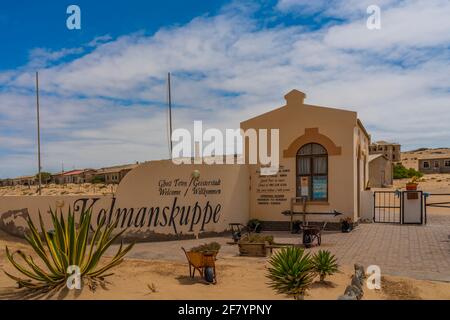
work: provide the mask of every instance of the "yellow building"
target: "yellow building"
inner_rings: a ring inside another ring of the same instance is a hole
[[[306,197],[306,213],[329,213],[335,210],[341,212],[357,221],[360,216],[361,206],[360,195],[368,181],[368,160],[370,137],[358,118],[356,112],[326,107],[305,104],[305,94],[295,89],[285,95],[286,102],[284,106],[241,123],[241,129],[279,129],[280,149],[280,170],[276,176],[260,176],[260,165],[250,165],[251,169],[250,217],[264,221],[266,228],[284,229],[290,218],[281,214],[285,210],[290,210],[293,201],[295,213],[304,210],[298,204],[302,197]],[[317,216],[311,219],[316,221],[328,219],[329,215]]]

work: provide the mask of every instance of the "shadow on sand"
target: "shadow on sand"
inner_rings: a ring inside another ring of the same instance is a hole
[[[311,284],[311,289],[318,288],[336,288],[337,286],[337,285],[330,281],[326,281],[327,280],[323,281],[316,281]]]
[[[189,276],[179,276],[175,279],[182,285],[193,285],[198,284],[209,285],[212,283],[209,283],[202,278],[198,276],[192,278]]]
[[[108,291],[109,289],[107,285],[109,282],[105,281],[91,282],[86,284],[84,280],[82,283],[81,289],[69,289],[66,285],[66,283],[63,283],[54,288],[50,289],[33,289],[25,288],[9,287],[5,288],[0,291],[0,300],[39,300],[41,299],[50,300],[77,299],[81,294],[83,290],[91,290],[93,293],[97,288],[97,286],[101,287],[103,290]]]
[[[71,298],[75,299],[80,295],[82,290],[69,290],[64,284],[49,290],[48,289],[44,290],[29,289],[25,288],[20,289],[11,287],[3,289],[0,293],[0,299],[9,300],[38,300],[42,299],[49,300],[47,299],[56,300],[64,300],[71,292]]]

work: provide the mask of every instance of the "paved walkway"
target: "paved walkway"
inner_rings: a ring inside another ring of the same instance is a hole
[[[327,249],[337,256],[339,263],[343,265],[352,265],[356,263],[361,263],[366,266],[373,264],[380,266],[382,273],[429,280],[450,281],[450,213],[429,214],[427,226],[388,224],[373,223],[359,225],[352,233],[326,232],[323,236],[321,249]],[[128,257],[142,259],[152,259],[185,261],[184,253],[180,250],[183,245],[186,249],[205,242],[216,241],[222,244],[222,248],[219,257],[242,259],[250,259],[243,257],[238,257],[238,247],[225,244],[232,239],[223,237],[205,239],[164,242],[138,243]],[[300,243],[300,235],[295,235],[285,232],[273,232],[276,242],[285,243]],[[320,248],[307,249],[315,252]]]

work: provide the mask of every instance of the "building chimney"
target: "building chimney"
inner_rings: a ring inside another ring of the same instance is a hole
[[[295,89],[293,90],[292,90],[284,96],[286,100],[286,106],[300,106],[304,104],[304,99],[306,98],[306,94],[302,92]]]

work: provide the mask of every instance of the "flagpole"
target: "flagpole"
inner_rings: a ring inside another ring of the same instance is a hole
[[[172,147],[173,149],[172,140],[172,114],[171,109],[172,105],[171,96],[171,75],[169,71],[168,76],[168,100],[169,118],[169,135],[170,153],[170,159],[172,159]]]
[[[39,185],[38,190],[39,195],[41,195],[41,186],[42,182],[41,177],[41,162],[40,141],[40,117],[39,96],[39,85],[38,72],[36,72],[36,98],[37,118],[37,130],[38,150],[38,181]]]

